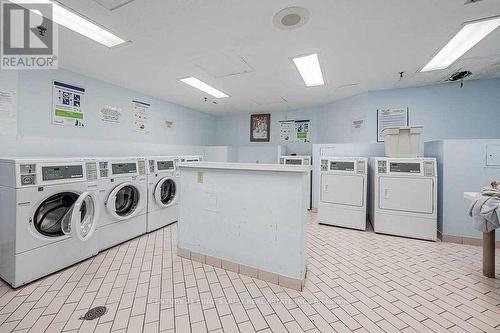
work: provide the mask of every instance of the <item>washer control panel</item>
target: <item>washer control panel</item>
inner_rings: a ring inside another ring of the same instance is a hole
[[[20,167],[20,182],[21,186],[25,186],[34,185],[36,184],[36,164],[21,164]]]
[[[84,165],[86,165],[86,172],[87,180],[92,181],[97,180],[97,163],[95,162],[88,162]]]

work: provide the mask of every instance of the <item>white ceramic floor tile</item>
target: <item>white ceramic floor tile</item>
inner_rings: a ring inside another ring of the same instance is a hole
[[[176,255],[176,224],[117,246],[72,267],[18,289],[14,290],[0,280],[0,332],[130,332],[336,332],[500,332],[500,280],[484,278],[481,273],[481,247],[407,239],[320,225],[316,224],[316,214],[310,214],[311,218],[308,227],[308,270],[304,292],[293,291],[270,283],[181,258]],[[89,308],[103,304],[109,308],[104,316],[94,321],[83,321],[79,319]]]

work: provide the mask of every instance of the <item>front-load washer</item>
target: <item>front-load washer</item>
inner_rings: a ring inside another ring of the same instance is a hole
[[[147,218],[147,233],[166,226],[175,222],[178,220],[178,196],[179,192],[178,183],[178,179],[176,172],[177,157],[161,156],[147,157],[148,169],[148,195]]]
[[[99,190],[102,201],[102,209],[103,213],[97,230],[99,250],[103,250],[139,236],[146,233],[147,197],[147,186],[146,163],[145,158],[128,158],[107,158],[99,159]]]
[[[320,193],[318,205],[318,223],[355,229],[366,230],[367,216],[367,184],[368,162],[367,158],[357,157],[328,157],[322,156],[320,163]]]
[[[95,232],[99,217],[99,200],[96,161],[83,161],[83,159],[61,159],[36,158],[32,159],[0,159],[0,277],[16,288],[79,262],[98,253],[97,239]]]
[[[436,158],[372,158],[370,162],[370,173],[373,192],[370,210],[370,218],[375,232],[380,233],[435,241],[437,237],[437,173]]]

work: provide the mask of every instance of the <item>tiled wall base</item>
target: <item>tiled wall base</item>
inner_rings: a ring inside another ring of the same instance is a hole
[[[180,257],[212,266],[220,268],[237,273],[254,278],[255,278],[279,285],[286,288],[302,291],[305,280],[295,279],[264,271],[254,268],[213,257],[196,253],[188,250],[177,247],[177,255]]]
[[[443,235],[439,234],[439,238],[444,242],[448,242],[452,243],[468,245],[481,246],[483,241],[482,238],[477,238],[465,237],[457,236]],[[496,241],[496,248],[500,248],[500,241]]]

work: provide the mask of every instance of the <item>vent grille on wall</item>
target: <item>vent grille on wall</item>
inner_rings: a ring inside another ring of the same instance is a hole
[[[136,0],[93,0],[98,3],[102,6],[111,11],[115,10],[124,6],[131,3],[132,2]]]

